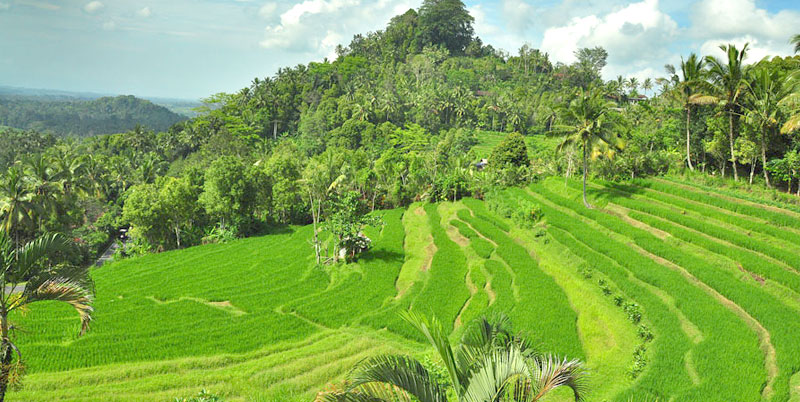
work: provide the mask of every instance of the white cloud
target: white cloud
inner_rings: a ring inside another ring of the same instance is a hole
[[[136,14],[141,17],[147,18],[151,16],[152,14],[152,12],[149,6],[146,6],[139,10],[138,10]]]
[[[699,52],[703,55],[710,55],[725,60],[727,57],[724,51],[720,49],[720,45],[734,44],[741,51],[746,43],[748,44],[746,62],[751,63],[757,62],[767,56],[786,55],[791,54],[788,45],[777,45],[771,41],[760,39],[751,35],[744,35],[744,36],[722,39],[713,39],[705,41],[700,47]]]
[[[338,44],[346,45],[354,34],[366,34],[367,32],[385,28],[390,18],[418,5],[422,0],[379,0],[375,1],[355,0],[306,0],[297,4],[280,14],[279,21],[265,28],[265,37],[260,43],[262,47],[273,50],[280,50],[298,53],[305,53],[318,57],[335,57],[335,49]],[[278,9],[265,4],[262,8],[273,13]],[[259,14],[263,17],[267,15],[260,10]]]
[[[547,29],[544,33],[541,49],[549,54],[553,60],[565,63],[571,63],[575,61],[574,51],[579,48],[601,46],[609,52],[608,64],[603,73],[606,78],[618,75],[641,75],[664,63],[671,56],[668,46],[678,38],[678,25],[670,16],[660,10],[658,0],[644,0],[618,9],[605,15],[592,15],[574,18],[565,25]]]
[[[98,1],[92,1],[84,5],[83,10],[86,12],[91,14],[96,12],[104,8],[104,4],[102,2]]]
[[[703,0],[695,5],[692,15],[692,26],[689,32],[694,39],[702,42],[698,50],[701,54],[723,57],[724,53],[719,49],[719,45],[734,44],[740,49],[749,42],[747,62],[755,62],[766,56],[785,55],[793,54],[791,45],[787,44],[789,39],[800,25],[800,13],[788,10],[783,10],[772,15],[764,9],[759,9],[753,0]]]
[[[757,8],[754,0],[702,0],[696,4],[692,13],[693,33],[698,36],[734,36],[747,34],[769,39],[787,41],[800,24],[800,13],[788,10],[784,10],[772,15],[765,10]]]
[[[468,12],[474,19],[474,23],[473,25],[475,32],[479,37],[496,35],[500,31],[499,27],[490,23],[487,18],[486,13],[482,5],[476,5],[468,8]]]
[[[534,7],[523,0],[502,0],[501,6],[505,20],[513,31],[521,33],[527,31],[537,21]]]
[[[2,2],[0,2],[0,11],[7,10],[10,8],[10,4]]]
[[[107,21],[102,24],[102,28],[105,30],[110,31],[115,29],[116,27],[116,23],[113,21]]]
[[[262,5],[259,10],[258,12],[261,17],[266,19],[270,19],[275,16],[275,14],[277,10],[277,4],[275,3],[267,3],[263,5]]]

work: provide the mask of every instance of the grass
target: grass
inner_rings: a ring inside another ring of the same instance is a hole
[[[796,253],[800,248],[800,216],[775,202],[759,204],[755,195],[728,190],[721,193],[675,179],[638,180],[625,185],[593,182],[590,196],[597,209],[583,208],[576,181],[565,186],[562,178],[500,193],[496,200],[510,208],[532,202],[541,206],[545,221],[529,229],[490,211],[483,201],[468,198],[455,203],[413,204],[406,210],[382,211],[386,225],[366,230],[374,247],[353,264],[322,267],[314,266],[310,227],[290,227],[271,235],[123,260],[92,271],[97,287],[96,314],[90,333],[77,339],[78,319],[67,306],[44,302],[11,319],[24,331],[17,340],[29,371],[22,389],[10,392],[9,400],[153,401],[193,395],[204,388],[231,401],[308,401],[327,384],[341,379],[359,359],[381,353],[403,353],[423,358],[434,353],[397,313],[410,309],[438,316],[457,338],[464,323],[494,310],[509,314],[516,327],[534,338],[543,351],[584,359],[592,372],[590,401],[619,401],[648,396],[677,401],[800,401],[800,278]],[[765,344],[774,348],[775,361],[767,359]],[[569,393],[560,393],[547,400],[569,400]],[[646,341],[643,328],[653,335]]]

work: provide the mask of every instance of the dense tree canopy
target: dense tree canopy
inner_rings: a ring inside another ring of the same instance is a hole
[[[618,180],[691,168],[718,176],[749,174],[754,185],[770,183],[790,192],[800,188],[796,154],[800,150],[798,89],[800,56],[766,59],[752,67],[744,62],[744,50],[726,46],[729,58],[721,60],[691,55],[656,81],[623,76],[604,82],[601,77],[609,53],[599,47],[574,50],[578,61],[569,65],[552,62],[546,53],[526,45],[513,54],[484,45],[473,33],[473,20],[460,0],[428,0],[420,7],[392,18],[385,30],[356,35],[346,46],[338,46],[338,59],[283,68],[271,77],[257,78],[238,92],[211,95],[194,118],[153,130],[139,126],[76,141],[0,127],[0,169],[6,171],[0,183],[0,209],[4,223],[22,242],[48,230],[69,233],[83,245],[75,259],[87,261],[120,235],[119,229],[130,229],[132,252],[169,249],[250,234],[275,225],[317,223],[321,229],[332,214],[332,199],[354,193],[371,210],[398,207],[419,200],[452,200],[467,196],[483,197],[495,187],[516,185],[550,174],[572,175],[583,165],[583,173]],[[127,98],[104,99],[106,112],[143,105]],[[478,171],[474,164],[487,157],[490,165]],[[28,108],[24,100],[12,107]],[[85,137],[92,130],[73,133]]]

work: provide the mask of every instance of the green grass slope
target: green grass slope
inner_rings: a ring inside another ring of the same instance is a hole
[[[407,210],[382,211],[385,226],[367,230],[374,247],[356,263],[331,267],[314,267],[310,227],[293,227],[265,236],[124,260],[92,271],[97,290],[95,319],[87,336],[77,338],[77,319],[67,306],[43,303],[12,319],[21,330],[17,339],[28,369],[23,388],[11,392],[8,400],[157,401],[192,395],[203,388],[234,401],[308,401],[329,383],[340,380],[359,359],[379,353],[401,353],[430,358],[434,353],[397,314],[407,308],[439,316],[457,338],[468,321],[494,310],[509,314],[516,327],[535,339],[544,351],[584,359],[591,371],[592,401],[621,401],[644,396],[679,401],[795,401],[800,395],[797,377],[800,370],[800,299],[797,264],[790,256],[800,249],[795,213],[770,204],[713,197],[707,190],[664,180],[643,180],[624,185],[596,181],[590,187],[590,197],[599,207],[589,211],[582,206],[578,184],[551,179],[527,188],[508,189],[500,199],[510,205],[539,204],[546,218],[535,229],[525,229],[489,210],[484,202],[468,198],[457,203],[414,204]],[[548,401],[570,400],[568,393],[556,393]]]

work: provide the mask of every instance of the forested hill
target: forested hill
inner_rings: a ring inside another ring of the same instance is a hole
[[[128,131],[139,125],[158,131],[163,131],[186,118],[152,102],[132,96],[103,97],[91,100],[16,95],[0,95],[0,125],[29,130],[51,133],[58,136],[77,136],[82,137]]]

